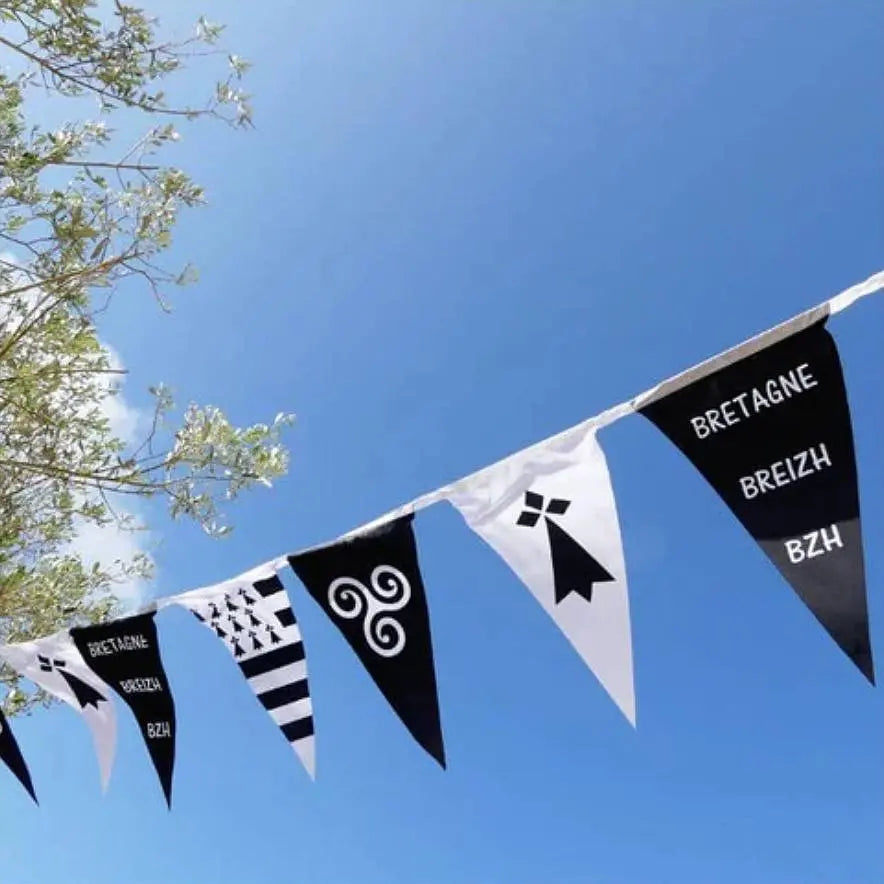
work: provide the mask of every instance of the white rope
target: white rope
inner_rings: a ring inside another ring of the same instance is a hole
[[[651,387],[635,396],[575,425],[451,483],[424,494],[334,539],[286,554],[254,567],[248,571],[270,568],[277,572],[287,565],[289,556],[299,555],[328,547],[355,537],[392,520],[433,505],[447,498],[455,487],[472,481],[511,457],[525,455],[588,429],[598,430],[615,422],[650,403],[666,396],[722,368],[761,350],[855,304],[861,298],[884,289],[884,269],[820,304],[793,317],[788,320]],[[166,605],[171,597],[152,600],[136,610],[134,614],[153,612]]]
[[[648,404],[666,396],[718,370],[765,348],[851,306],[863,297],[884,289],[884,269],[820,304],[797,315],[792,318],[655,385],[637,395],[575,425],[451,483],[424,494],[345,534],[335,540],[307,548],[303,552],[325,547],[363,533],[391,520],[435,504],[447,498],[455,487],[469,483],[488,471],[496,469],[503,461],[515,456],[529,453],[561,440],[570,435],[590,428],[598,430],[626,417]],[[274,561],[283,566],[288,562],[284,556]]]

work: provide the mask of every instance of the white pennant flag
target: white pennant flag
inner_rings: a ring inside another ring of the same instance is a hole
[[[110,689],[87,665],[67,632],[63,631],[33,641],[0,646],[0,657],[21,675],[28,678],[50,694],[70,705],[83,716],[91,730],[99,764],[102,789],[107,789],[115,755],[116,741],[116,717]]]
[[[278,726],[311,777],[315,777],[315,745],[312,703],[308,686],[306,660],[300,631],[283,584],[272,567],[264,565],[225,582],[187,592],[161,601],[161,605],[178,604],[188,609],[220,638],[233,656],[258,699]]]
[[[635,704],[629,609],[624,558],[616,507],[605,456],[590,425],[582,425],[571,431],[525,450],[452,485],[446,495],[468,523],[507,562],[559,626],[629,721],[635,725]]]

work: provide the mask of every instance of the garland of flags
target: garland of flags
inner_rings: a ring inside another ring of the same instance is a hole
[[[444,768],[445,760],[428,608],[414,531],[415,513],[428,506],[447,500],[513,570],[561,630],[631,724],[635,726],[635,702],[627,577],[616,502],[598,430],[634,412],[653,423],[700,471],[840,648],[873,685],[874,671],[870,644],[856,462],[847,394],[836,343],[826,328],[828,318],[884,287],[883,270],[829,300],[582,423],[404,505],[328,543],[281,556],[222,583],[155,600],[129,616],[20,643],[0,645],[0,660],[79,712],[92,732],[103,790],[108,786],[116,745],[115,693],[129,707],[139,726],[167,802],[171,808],[176,726],[175,706],[160,651],[155,615],[169,605],[181,605],[218,637],[312,779],[315,773],[314,723],[304,642],[279,571],[288,566],[344,637],[384,697],[418,743]],[[0,757],[36,802],[31,776],[7,720],[0,713]]]

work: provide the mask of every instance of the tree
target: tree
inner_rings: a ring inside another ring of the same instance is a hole
[[[0,74],[0,387],[0,640],[18,641],[110,616],[117,606],[114,588],[120,580],[150,575],[151,561],[142,553],[121,561],[88,564],[70,545],[82,526],[116,524],[128,531],[140,528],[125,506],[127,498],[166,498],[172,517],[188,516],[215,537],[229,531],[220,506],[256,484],[268,485],[286,471],[288,456],[279,436],[292,417],[280,414],[270,423],[237,429],[218,408],[189,405],[175,426],[173,398],[163,385],[151,388],[155,403],[151,429],[134,445],[115,436],[104,404],[118,392],[121,369],[100,339],[95,321],[119,294],[141,285],[167,310],[166,290],[194,281],[192,268],[170,269],[160,263],[181,209],[201,205],[203,192],[183,171],[159,162],[179,135],[176,126],[210,120],[244,128],[252,123],[249,102],[240,85],[247,63],[217,49],[222,29],[200,18],[193,36],[175,43],[161,39],[158,23],[141,9],[117,2],[107,11],[90,0],[0,0],[0,49],[11,68]],[[179,82],[174,74],[188,68],[216,63],[220,57],[227,70],[202,105],[175,104],[163,91]],[[14,673],[4,668],[0,677],[11,689],[6,711],[20,711],[47,698],[24,693]],[[81,121],[50,127],[34,123],[37,102]],[[137,142],[127,144],[110,126],[111,121],[140,127]]]

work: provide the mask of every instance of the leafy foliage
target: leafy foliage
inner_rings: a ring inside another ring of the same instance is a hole
[[[150,559],[141,553],[126,561],[86,563],[71,544],[84,525],[115,525],[126,530],[139,530],[126,505],[127,498],[166,498],[171,516],[191,516],[212,536],[228,531],[220,506],[256,484],[268,485],[287,470],[288,455],[279,438],[292,416],[280,414],[270,423],[237,429],[217,407],[187,406],[177,426],[170,423],[175,409],[170,393],[162,384],[151,389],[156,404],[151,426],[137,442],[115,437],[106,405],[118,393],[121,369],[98,335],[96,319],[120,291],[141,284],[167,309],[166,290],[196,278],[190,266],[173,270],[160,264],[181,210],[202,204],[203,192],[183,171],[158,162],[178,136],[176,126],[207,119],[247,128],[252,112],[240,84],[248,64],[217,49],[222,29],[200,18],[191,37],[176,43],[162,40],[158,23],[138,8],[117,2],[107,9],[88,0],[0,0],[0,45],[13,66],[0,75],[0,529],[0,639],[14,642],[108,616],[115,609],[114,584],[150,574]],[[221,59],[227,69],[199,106],[177,105],[165,94],[178,72],[213,63]],[[6,708],[14,713],[46,698],[23,693],[13,672],[4,670],[0,676],[12,689]],[[135,144],[125,144],[109,125],[114,119],[143,121]],[[80,119],[49,128],[34,121],[48,104]]]

